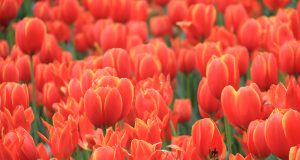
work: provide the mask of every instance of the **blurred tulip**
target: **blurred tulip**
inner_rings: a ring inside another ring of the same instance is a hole
[[[19,82],[19,71],[18,69],[13,62],[8,62],[6,63],[5,63],[2,69],[2,81],[5,82]]]
[[[16,60],[16,66],[19,72],[19,80],[23,82],[30,82],[31,79],[30,74],[30,59],[28,55],[24,55],[20,57]]]
[[[147,0],[140,0],[136,1],[133,1],[132,7],[131,8],[131,12],[130,19],[136,21],[146,21],[148,17],[148,15],[149,5]]]
[[[239,70],[239,75],[242,76],[246,74],[247,72],[247,71],[249,64],[249,54],[247,48],[243,47],[245,46],[240,46],[239,45],[235,46],[226,48],[225,53],[230,54],[234,56],[238,62]]]
[[[50,34],[54,35],[59,42],[64,41],[68,41],[70,38],[71,33],[70,29],[67,24],[62,21],[57,20],[51,21],[46,23],[48,31]]]
[[[56,39],[53,35],[47,34],[44,39],[43,44],[40,51],[38,52],[39,58],[42,63],[49,63],[55,60],[57,60],[59,61],[61,57],[61,50],[58,43]]]
[[[225,28],[223,27],[213,27],[209,36],[207,37],[206,42],[220,42],[223,48],[225,48],[236,45],[237,44],[237,40],[236,36]]]
[[[112,48],[125,48],[126,43],[127,31],[125,25],[118,23],[114,23],[116,24],[111,24],[106,26],[102,32],[99,40],[101,48],[105,51]]]
[[[219,99],[221,97],[221,93],[224,87],[228,85],[232,85],[236,90],[239,86],[239,75],[238,64],[234,56],[233,56],[229,54],[226,54],[220,57],[213,57],[208,64],[206,70],[206,74],[208,85],[209,88],[212,94],[215,97]]]
[[[78,1],[70,0],[58,0],[58,4],[60,16],[61,16],[60,19],[69,24],[73,23],[79,15],[80,13],[80,5]]]
[[[288,41],[281,46],[279,52],[279,64],[280,70],[284,72],[289,74],[293,74],[300,73],[300,62],[298,57],[300,56],[300,52],[299,47],[300,47],[300,43],[296,41]]]
[[[177,22],[181,21],[185,19],[188,11],[188,7],[186,1],[178,0],[171,0],[168,4],[167,6],[168,10],[167,9],[167,14],[169,18],[171,23],[174,24]]]
[[[133,100],[134,89],[132,84],[130,80],[123,78],[119,79],[119,78],[111,76],[103,76],[97,80],[93,87],[86,92],[84,96],[84,104],[85,110],[90,121],[97,127],[109,126],[112,125],[122,118],[128,114],[132,104]]]
[[[207,118],[212,116],[213,117],[216,119],[217,119],[221,118],[223,114],[222,111],[221,104],[220,100],[213,96],[208,86],[207,79],[208,78],[203,77],[199,84],[198,89],[197,98],[198,96],[198,108],[201,115],[203,117]]]
[[[88,8],[91,13],[96,19],[107,18],[109,15],[110,1],[108,0],[87,0],[88,6]]]
[[[172,30],[172,25],[169,18],[166,16],[156,16],[150,19],[150,25],[151,33],[154,35],[152,36],[161,37],[166,35],[171,36],[173,31]]]
[[[129,20],[130,16],[130,12],[133,5],[133,1],[129,0],[111,0],[110,3],[110,9],[109,7],[110,14],[110,18],[117,22],[125,22]]]
[[[258,158],[263,158],[269,156],[270,152],[270,151],[266,143],[265,134],[264,135],[265,122],[261,120],[255,120],[250,123],[247,132],[247,137],[248,135],[247,142],[248,148],[250,153],[254,155]]]
[[[89,46],[88,45],[87,40],[85,34],[81,33],[79,33],[75,35],[74,42],[75,49],[81,53],[87,50]]]
[[[44,23],[40,19],[36,18],[24,18],[23,20],[19,22],[16,28],[15,39],[16,39],[16,43],[25,54],[27,54],[31,55],[40,50],[42,46],[44,38],[46,35],[46,27]]]
[[[121,153],[122,148],[118,147],[102,146],[103,147],[99,147],[95,149],[94,150],[90,158],[93,159],[110,160],[121,160],[125,159],[125,156],[122,154]]]
[[[266,90],[273,84],[277,84],[278,80],[278,68],[277,64],[276,59],[273,54],[269,53],[263,53],[261,52],[253,59],[251,68],[250,70],[252,81],[258,85],[261,90]]]
[[[53,111],[53,109],[52,105],[57,102],[59,102],[62,98],[63,96],[60,90],[54,83],[48,82],[47,84],[46,82],[43,88],[43,102],[44,106],[49,110],[47,111]]]
[[[183,48],[179,50],[177,54],[177,63],[179,70],[183,72],[188,73],[193,72],[196,67],[196,53],[195,49],[187,49]]]
[[[0,57],[2,57],[4,59],[8,56],[9,52],[9,47],[7,41],[3,40],[0,40]]]
[[[132,157],[134,158],[132,159],[147,160],[148,160],[154,152],[155,150],[155,146],[142,140],[135,139],[131,141],[131,149],[130,147]]]
[[[229,160],[252,160],[255,159],[251,156],[253,155],[248,155],[244,158],[241,154],[238,153],[235,155],[230,154],[229,156]]]
[[[243,23],[240,25],[238,32],[238,39],[240,44],[245,46],[246,47],[250,50],[253,50],[259,47],[260,44],[261,46],[262,40],[262,35],[263,31],[262,27],[258,21],[254,19],[248,19]]]
[[[205,76],[206,75],[207,65],[212,56],[214,55],[218,56],[218,57],[222,55],[223,49],[221,45],[221,43],[209,42],[205,42],[207,43],[200,43],[194,47],[197,57],[197,68],[201,76]]]
[[[243,5],[239,4],[234,4],[236,5],[229,5],[226,9],[224,15],[225,25],[228,30],[232,32],[237,32],[240,26],[248,19],[248,15]]]
[[[174,113],[178,115],[178,122],[187,122],[191,120],[192,112],[192,107],[190,99],[175,99],[174,106]]]
[[[195,122],[192,127],[192,135],[191,133],[193,145],[195,146],[196,150],[196,152],[200,158],[200,159],[204,158],[217,158],[224,159],[225,157],[226,151],[226,147],[222,137],[216,125],[212,120],[208,118],[204,118]]]
[[[293,146],[296,145],[300,144],[300,137],[297,135],[300,135],[300,129],[297,124],[299,124],[300,120],[300,113],[297,111],[290,109],[283,115],[282,120],[282,124],[284,132],[289,143],[289,145]]]
[[[300,19],[299,14],[296,9],[287,8],[289,9],[285,9],[279,10],[277,14],[276,15],[276,20],[282,21],[283,23],[287,23],[289,27],[292,31],[295,38],[298,39],[300,38],[300,33],[298,29],[300,26]]]
[[[221,97],[221,102],[224,114],[227,118],[229,122],[233,125],[242,129],[247,129],[250,122],[252,121],[260,118],[262,113],[262,98],[261,93],[258,87],[255,83],[253,83],[248,86],[244,87],[240,87],[238,91],[237,91],[231,86],[227,86],[223,89]]]
[[[132,36],[133,35],[137,35],[141,38],[143,42],[146,42],[148,39],[148,33],[147,24],[145,22],[141,21],[131,21],[127,23],[128,33],[128,34]]]
[[[298,160],[300,157],[300,151],[299,147],[300,147],[298,144],[297,146],[291,147],[289,153],[289,160]]]
[[[40,2],[36,2],[34,6],[33,13],[34,11],[34,16],[41,19],[45,21],[47,20],[51,20],[52,19],[51,8],[49,1],[38,1]]]
[[[42,143],[39,143],[37,146],[37,150],[39,157],[39,159],[43,160],[47,160],[50,159],[50,155],[47,150],[46,146]]]
[[[285,7],[290,1],[291,0],[263,0],[263,2],[266,6],[268,9],[273,10],[277,10],[277,9]]]
[[[21,7],[22,1],[23,0],[19,1],[3,0],[0,3],[0,25],[2,28],[2,24],[5,28],[8,25],[9,21],[13,19],[17,14],[20,7]]]

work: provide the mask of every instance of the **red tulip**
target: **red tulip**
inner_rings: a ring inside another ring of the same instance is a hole
[[[48,31],[50,34],[54,35],[59,42],[64,41],[66,41],[70,39],[71,32],[69,26],[65,23],[63,21],[55,20],[54,21],[50,21],[49,23],[49,21],[46,23]]]
[[[131,149],[130,147],[132,157],[134,158],[132,159],[147,160],[148,160],[154,152],[155,150],[155,146],[142,140],[135,139],[131,141]]]
[[[252,160],[255,159],[251,156],[253,155],[248,155],[244,158],[241,154],[238,153],[235,155],[230,154],[229,156],[229,160]]]
[[[265,134],[264,135],[265,122],[260,120],[255,120],[250,123],[247,132],[247,143],[249,152],[259,158],[263,158],[268,156],[270,153],[270,151],[266,143]]]
[[[16,60],[16,66],[19,72],[19,80],[23,82],[30,82],[31,78],[30,71],[30,59],[28,55],[24,55],[20,57]]]
[[[16,28],[15,39],[16,39],[16,43],[25,54],[33,54],[41,49],[43,42],[44,38],[46,35],[46,27],[44,23],[40,19],[36,18],[26,18],[21,21],[18,24]]]
[[[46,21],[47,20],[51,20],[52,18],[51,7],[49,1],[40,1],[35,3],[33,13],[34,11],[34,16],[41,19]]]
[[[51,82],[48,82],[47,84],[46,82],[43,88],[43,102],[44,106],[49,110],[47,111],[52,111],[53,109],[52,105],[57,102],[58,102],[63,99],[61,98],[63,97],[61,92],[57,85]]]
[[[300,157],[300,151],[299,147],[300,147],[298,144],[297,146],[291,147],[289,153],[289,160],[298,160]]]
[[[9,47],[7,41],[3,40],[0,40],[0,57],[2,57],[4,59],[8,56],[9,52]]]
[[[147,0],[140,0],[138,1],[134,1],[131,7],[131,12],[130,19],[136,21],[146,21],[148,17],[148,11],[149,5]]]
[[[117,23],[113,24],[111,24],[106,26],[102,32],[100,37],[99,41],[101,45],[101,46],[105,51],[112,48],[125,48],[126,43],[127,31],[125,25]]]
[[[192,107],[190,99],[176,99],[174,103],[174,113],[178,115],[178,121],[181,122],[186,122],[190,121],[192,114]]]
[[[238,91],[237,91],[231,86],[227,86],[223,89],[221,97],[221,102],[223,110],[223,111],[229,122],[233,125],[242,129],[247,129],[250,122],[252,121],[260,118],[262,113],[262,100],[261,93],[258,87],[255,83],[253,83],[248,86],[244,87],[240,87]]]
[[[203,77],[199,84],[198,89],[197,98],[198,96],[198,108],[201,115],[203,117],[207,118],[211,116],[215,118],[215,119],[219,119],[223,115],[222,111],[221,104],[220,100],[213,96],[208,86],[207,79],[208,78]]]
[[[237,32],[240,26],[248,19],[248,15],[247,12],[243,6],[244,5],[238,4],[234,4],[236,5],[229,5],[226,9],[224,15],[225,25],[228,30],[233,32]]]
[[[157,37],[161,37],[165,35],[167,35],[171,36],[173,32],[172,27],[172,25],[169,18],[166,16],[156,16],[150,19],[150,28],[153,35]]]
[[[107,18],[109,15],[110,1],[108,0],[87,0],[88,6],[88,8],[90,12],[96,19]]]
[[[273,10],[277,10],[277,9],[285,7],[290,1],[291,0],[263,0],[263,2],[266,6],[268,9]]]
[[[188,73],[192,72],[196,67],[196,53],[195,49],[188,49],[182,48],[178,51],[177,56],[177,63],[179,70],[183,72]]]
[[[125,155],[123,154],[122,153],[122,148],[118,147],[120,146],[114,147],[106,146],[103,146],[99,147],[95,149],[94,150],[90,158],[90,159],[94,159],[109,160],[121,160],[125,159]]]
[[[209,63],[208,64],[206,70],[206,74],[208,85],[209,88],[211,92],[216,98],[220,98],[221,97],[221,93],[224,87],[228,85],[232,85],[235,89],[239,87],[239,76],[238,65],[236,60],[234,56],[227,54],[224,55],[220,57],[213,57]]]
[[[19,71],[17,67],[12,62],[9,62],[5,63],[2,69],[2,81],[5,82],[18,82],[19,80]]]
[[[46,160],[50,159],[50,155],[47,150],[47,149],[43,143],[39,143],[37,146],[37,151],[40,159],[42,160]]]
[[[122,78],[120,79],[116,77],[110,76],[104,76],[98,79],[97,79],[95,84],[93,85],[91,89],[87,90],[84,96],[84,104],[85,110],[90,121],[97,127],[109,126],[112,125],[122,118],[128,114],[132,104],[133,100],[133,94],[134,89],[132,84],[129,79]]]
[[[233,55],[236,59],[238,61],[239,71],[240,76],[242,76],[246,74],[249,64],[249,54],[247,48],[243,47],[245,46],[240,46],[239,45],[235,46],[226,48],[225,53]]]
[[[225,48],[236,45],[237,43],[237,39],[235,35],[231,32],[226,29],[227,28],[221,27],[213,27],[209,36],[207,37],[206,42],[220,42],[223,48]]]
[[[237,37],[238,36],[239,43],[244,46],[251,50],[253,50],[259,47],[259,46],[262,42],[262,35],[263,31],[262,27],[258,21],[254,19],[247,19],[244,23],[243,22],[239,28],[238,33]]]
[[[212,120],[208,118],[204,118],[195,122],[192,127],[192,140],[193,144],[196,149],[196,152],[200,158],[200,159],[211,158],[216,158],[225,159],[226,149],[223,139],[216,125]]]
[[[300,136],[299,138],[300,133],[300,129],[297,124],[299,124],[300,120],[300,113],[297,111],[290,109],[283,115],[282,120],[282,124],[284,132],[289,143],[292,146],[300,144]]]
[[[168,10],[167,9],[167,14],[169,18],[171,23],[174,24],[177,22],[181,21],[185,19],[188,11],[188,7],[186,1],[177,0],[173,0],[169,2],[167,6]]]
[[[8,25],[9,21],[13,19],[17,14],[20,7],[23,1],[22,0],[18,1],[19,0],[14,1],[8,0],[4,0],[0,2],[0,24],[2,28],[2,24],[5,28]]]
[[[80,5],[78,1],[68,0],[59,0],[58,3],[59,11],[61,20],[69,24],[74,22],[79,15],[80,13]]]
[[[56,39],[53,35],[47,34],[44,39],[43,44],[40,51],[38,52],[39,58],[42,63],[49,63],[55,60],[59,60],[58,61],[62,58],[61,57],[62,52]]]
[[[281,46],[279,52],[279,66],[282,71],[289,74],[293,74],[300,73],[300,62],[298,57],[300,57],[299,42],[295,41],[288,41]]]
[[[272,84],[276,84],[278,81],[278,68],[276,59],[274,55],[270,53],[260,53],[253,59],[251,68],[250,70],[252,81],[258,85],[261,90],[267,90]]]
[[[161,143],[162,141],[162,135],[163,129],[160,123],[160,121],[154,118],[150,118],[145,122],[140,119],[136,119],[135,121],[134,130],[134,134],[135,134],[137,139],[146,141],[147,143],[156,144]],[[160,144],[159,146],[161,146]]]
[[[300,38],[300,33],[298,29],[296,29],[300,27],[300,20],[299,13],[294,9],[289,8],[287,9],[279,10],[277,14],[276,15],[276,19],[283,22],[283,23],[287,23],[289,27],[292,31],[295,38],[298,39]]]
[[[123,0],[111,0],[110,3],[111,3],[109,11],[110,11],[110,16],[114,21],[119,22],[125,22],[129,20],[130,16],[131,7],[133,6],[133,1]]]

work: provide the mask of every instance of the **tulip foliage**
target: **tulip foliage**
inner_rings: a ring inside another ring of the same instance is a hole
[[[300,2],[293,0],[0,0],[0,160],[46,160],[51,159],[66,160],[70,159],[111,160],[254,160],[264,159],[269,160],[280,159],[300,160]]]

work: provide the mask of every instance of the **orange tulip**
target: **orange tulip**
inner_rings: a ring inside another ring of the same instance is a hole
[[[266,143],[272,154],[274,154],[280,158],[284,159],[288,158],[289,150],[291,146],[291,145],[288,144],[287,138],[284,131],[284,127],[282,123],[283,121],[284,113],[282,113],[286,111],[278,110],[280,109],[275,109],[266,121],[264,131],[265,135]]]
[[[221,45],[221,43],[209,42],[207,43],[199,43],[199,44],[195,46],[195,50],[197,58],[197,68],[200,74],[200,75],[205,76],[206,72],[207,65],[212,56],[214,55],[218,56],[218,57],[222,55],[223,49]]]
[[[238,153],[235,155],[230,154],[229,156],[229,160],[252,160],[255,159],[251,156],[253,155],[248,155],[244,158],[241,154]]]
[[[135,75],[138,80],[146,79],[147,78],[155,76],[153,75],[157,75],[161,72],[162,68],[161,64],[157,58],[149,54],[145,54],[144,56],[139,56],[139,57],[136,61],[134,65],[135,65]]]
[[[69,96],[73,98],[78,102],[80,101],[80,97],[81,98],[84,96],[81,85],[79,80],[74,78],[75,79],[71,79],[68,85],[68,90]]]
[[[208,78],[203,77],[199,84],[198,89],[197,98],[198,96],[198,108],[200,113],[202,117],[208,118],[208,117],[212,116],[216,119],[217,119],[221,118],[223,114],[222,111],[221,104],[220,100],[213,96],[208,86],[207,79]]]
[[[73,23],[79,15],[80,13],[80,5],[78,1],[68,0],[59,0],[58,3],[58,9],[60,17],[59,18],[65,22],[69,24]]]
[[[135,35],[139,36],[142,40],[142,42],[147,42],[148,38],[148,32],[147,23],[142,21],[130,21],[132,22],[128,22],[127,25],[128,30],[128,34],[132,36]],[[129,51],[131,49],[130,47]]]
[[[238,92],[231,86],[227,86],[223,89],[221,97],[221,102],[223,110],[223,111],[229,122],[233,125],[242,129],[247,129],[250,122],[252,121],[260,118],[262,114],[262,98],[261,93],[258,87],[255,83],[253,83],[248,86],[239,88]]]
[[[46,35],[46,27],[44,23],[40,19],[36,18],[24,18],[23,20],[19,22],[16,28],[15,39],[16,39],[16,43],[25,54],[33,54],[41,49],[43,42],[44,38]]]
[[[298,29],[296,29],[300,27],[300,21],[299,12],[298,14],[297,10],[290,8],[286,9],[279,10],[277,14],[276,15],[276,19],[283,22],[288,24],[289,27],[292,31],[295,38],[298,39],[300,38],[300,33]]]
[[[278,80],[278,68],[276,59],[274,55],[270,53],[263,53],[261,52],[253,59],[251,68],[250,70],[252,81],[258,85],[261,90],[266,90],[273,84],[277,84]]]
[[[154,144],[161,143],[162,141],[162,136],[164,135],[160,134],[164,131],[161,129],[163,129],[159,120],[154,118],[150,118],[145,122],[142,120],[137,118],[135,121],[134,130],[134,134],[135,134],[137,139],[146,141],[148,143]],[[162,145],[157,145],[160,146]]]
[[[174,23],[181,21],[185,19],[188,11],[188,7],[186,1],[177,0],[173,0],[169,2],[167,6],[168,10],[167,9],[167,14],[172,24],[176,24]]]
[[[239,75],[238,64],[234,56],[233,56],[229,54],[226,54],[220,57],[213,57],[208,64],[206,70],[206,74],[208,86],[211,92],[214,97],[219,98],[221,97],[221,93],[224,87],[228,85],[232,85],[235,89],[239,87]]]
[[[173,31],[172,30],[172,25],[169,18],[166,16],[156,16],[150,19],[150,28],[153,35],[157,37],[161,37],[165,35],[167,35],[171,36]]]
[[[201,159],[210,158],[214,158],[225,159],[226,149],[223,139],[216,125],[212,120],[208,118],[204,118],[195,122],[192,127],[192,140],[193,144],[196,149],[196,152]]]
[[[226,48],[225,53],[230,54],[234,56],[238,62],[239,70],[239,75],[242,76],[246,74],[249,64],[249,54],[247,48],[243,47],[245,46],[240,46],[239,45],[235,46]]]
[[[39,18],[46,21],[46,20],[50,20],[52,19],[51,8],[49,1],[38,1],[40,2],[36,2],[34,6],[33,12],[35,17]]]
[[[236,45],[237,43],[237,39],[235,35],[232,32],[228,31],[225,27],[221,27],[215,26],[217,27],[213,27],[209,36],[207,37],[206,42],[220,42],[223,48],[225,48]]]
[[[300,144],[300,136],[299,138],[300,133],[300,129],[297,124],[299,124],[300,120],[300,113],[297,111],[290,109],[283,115],[282,120],[282,125],[284,130],[284,134],[285,134],[288,141],[291,146],[292,144],[292,146]]]
[[[300,56],[300,52],[299,47],[300,43],[297,41],[288,41],[281,46],[279,52],[279,64],[280,70],[284,72],[289,74],[293,74],[300,73],[300,62],[298,57]]]
[[[103,66],[107,67],[111,67],[115,68],[118,73],[118,76],[124,78],[130,78],[131,76],[131,63],[129,55],[126,50],[114,48],[107,51],[105,53],[103,57]]]
[[[87,115],[90,121],[97,127],[109,126],[112,125],[122,118],[126,116],[129,112],[133,101],[134,89],[132,84],[130,80],[123,78],[120,79],[116,77],[110,76],[104,76],[95,80],[95,84],[91,88],[87,90],[84,96],[84,107]]]
[[[2,69],[2,81],[5,82],[19,82],[19,71],[17,67],[12,62],[8,62],[6,63],[5,63]]]
[[[118,23],[114,23],[114,24],[107,25],[103,30],[102,32],[99,40],[101,48],[105,50],[105,51],[112,48],[125,48],[126,42],[127,33],[126,26],[122,24]]]
[[[297,146],[291,147],[289,153],[289,160],[296,160],[300,159],[300,148],[299,150],[300,146],[298,144]]]
[[[132,158],[135,159],[144,160],[148,160],[154,152],[155,150],[155,146],[142,140],[135,139],[131,141],[131,149],[130,147]]]
[[[0,16],[1,14],[0,21],[0,25],[2,28],[2,24],[5,28],[8,25],[9,21],[13,19],[17,14],[19,9],[20,8],[23,1],[24,0],[9,1],[11,0],[4,0],[0,2]]]
[[[239,28],[243,23],[245,21],[248,19],[248,15],[247,12],[243,6],[244,5],[238,4],[234,4],[236,5],[229,5],[225,10],[224,16],[225,24],[226,28],[230,31],[235,32],[237,32]]]
[[[268,156],[270,153],[270,151],[266,143],[265,134],[264,135],[265,122],[261,120],[255,120],[250,123],[247,132],[247,143],[249,152],[259,158],[263,158]]]
[[[60,61],[62,52],[56,39],[53,35],[47,34],[44,39],[43,44],[40,51],[38,53],[39,58],[42,63],[49,63],[55,60],[56,60]]]
[[[69,26],[65,23],[63,21],[57,20],[53,20],[55,21],[49,21],[46,23],[48,31],[50,34],[54,35],[59,42],[64,41],[66,41],[70,39],[71,32]]]
[[[148,11],[149,5],[147,0],[140,0],[138,1],[133,1],[133,4],[131,8],[131,13],[130,18],[131,20],[142,21],[146,21],[148,17]]]
[[[99,147],[95,149],[94,150],[90,158],[91,159],[95,160],[99,159],[104,160],[121,160],[125,159],[125,155],[123,154],[122,153],[122,148],[118,147],[120,146],[115,147],[105,146],[101,146],[103,147]]]
[[[191,100],[189,99],[175,99],[174,106],[174,113],[178,115],[178,121],[181,122],[187,122],[191,120],[192,113],[192,109]]]
[[[2,83],[0,86],[0,92],[1,102],[0,100],[1,106],[1,110],[4,110],[4,106],[6,108],[12,113],[15,108],[20,105],[24,107],[25,109],[28,108],[29,104],[29,95],[27,86],[25,84],[11,83]]]
[[[43,102],[44,106],[49,110],[47,111],[53,111],[53,104],[60,101],[61,100],[62,100],[63,95],[61,91],[60,90],[57,85],[51,82],[49,82],[45,84],[43,88]]]
[[[247,19],[244,23],[243,22],[239,28],[238,33],[237,37],[238,36],[239,43],[244,46],[251,50],[253,50],[259,47],[260,44],[261,46],[262,39],[262,35],[263,31],[262,27],[258,21],[254,19]]]
[[[3,40],[0,40],[0,58],[1,56],[4,60],[8,55],[9,51],[9,49],[7,41]]]
[[[179,70],[183,72],[188,73],[192,72],[196,67],[196,53],[195,49],[188,49],[182,48],[178,51],[177,56],[177,63]]]
[[[90,12],[96,19],[107,18],[109,15],[110,1],[108,0],[87,0],[88,9]]]
[[[125,22],[129,20],[130,16],[131,7],[133,6],[133,1],[123,0],[111,0],[110,3],[110,9],[109,7],[110,14],[110,18],[117,22]]]
[[[268,9],[273,10],[277,10],[277,9],[285,7],[290,1],[291,0],[263,0],[263,2],[266,6]]]
[[[31,78],[30,71],[30,59],[28,55],[24,55],[19,57],[18,58],[16,61],[16,66],[19,72],[19,80],[23,82],[30,82]]]

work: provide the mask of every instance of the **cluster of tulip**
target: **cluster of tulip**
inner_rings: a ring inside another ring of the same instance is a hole
[[[281,159],[300,160],[300,76],[300,14],[300,2],[292,0],[99,0],[0,0],[0,159],[11,160],[59,159],[140,160],[186,160],[227,159],[231,160],[256,159]]]

